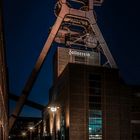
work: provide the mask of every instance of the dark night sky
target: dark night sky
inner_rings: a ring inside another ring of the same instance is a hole
[[[55,0],[44,0],[40,1],[32,0],[3,0],[4,8],[4,21],[5,33],[7,57],[7,61],[9,72],[9,86],[10,92],[15,94],[20,95],[26,81],[31,72],[33,67],[44,44],[48,36],[49,29],[53,24],[56,18],[53,11]],[[98,24],[109,47],[117,63],[120,70],[121,75],[126,82],[130,84],[140,84],[140,43],[140,19],[139,21],[140,15],[139,1],[135,0],[132,4],[132,0],[126,0],[120,1],[116,0],[105,0],[102,7],[96,7],[96,12],[98,20]],[[47,104],[48,98],[48,91],[51,85],[52,81],[52,54],[54,53],[55,47],[53,46],[41,70],[37,80],[35,84],[29,97],[30,99],[42,104]],[[21,114],[21,115],[32,116],[39,116],[40,112],[25,106]],[[14,106],[15,102],[10,101],[11,111]]]

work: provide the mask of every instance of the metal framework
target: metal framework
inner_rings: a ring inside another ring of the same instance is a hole
[[[37,109],[41,111],[46,107],[44,106],[43,105],[30,100],[26,100],[25,103],[25,105],[27,105],[33,108]],[[9,93],[9,95],[8,95],[11,100],[18,101],[19,97],[20,96],[14,95],[16,94]]]
[[[55,6],[54,12],[57,17],[56,21],[52,28],[50,32],[47,40],[37,60],[37,61],[25,86],[18,101],[15,109],[9,120],[9,129],[11,129],[16,119],[17,118],[13,116],[17,116],[19,115],[28,96],[31,90],[39,72],[44,61],[47,55],[51,45],[53,41],[64,44],[69,47],[71,47],[74,45],[86,48],[94,49],[92,50],[99,52],[105,56],[106,60],[105,64],[110,64],[108,65],[112,68],[117,68],[117,66],[109,49],[96,22],[96,17],[93,11],[94,6],[100,6],[104,0],[58,0]],[[73,3],[77,4],[79,8],[72,8],[71,4],[73,4]]]

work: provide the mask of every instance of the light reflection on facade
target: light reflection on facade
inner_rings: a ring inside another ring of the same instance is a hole
[[[89,140],[103,139],[102,138],[102,115],[101,111],[95,110],[91,111],[89,111]]]

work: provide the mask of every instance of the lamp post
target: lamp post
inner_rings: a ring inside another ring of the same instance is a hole
[[[30,140],[32,140],[32,134],[34,127],[32,126],[29,127],[30,135]]]
[[[26,132],[22,132],[22,134],[21,134],[23,138],[24,140],[27,135]]]
[[[53,123],[52,132],[52,140],[55,140],[56,134],[56,128],[55,124],[56,126],[55,121],[55,115],[57,111],[59,108],[60,107],[55,106],[52,106],[48,107],[50,111],[53,115],[53,121],[52,125]]]

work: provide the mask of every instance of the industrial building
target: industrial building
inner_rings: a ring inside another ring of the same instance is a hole
[[[0,10],[0,140],[7,140],[8,138],[8,102],[7,87],[7,70],[5,57],[5,53],[4,42],[3,35],[2,20],[2,16],[1,9]],[[1,5],[0,7],[1,8]]]
[[[103,0],[57,0],[54,10],[54,12],[57,18],[55,23],[51,29],[47,40],[24,87],[18,100],[15,108],[9,119],[9,129],[11,131],[30,93],[45,59],[53,42],[54,41],[64,47],[58,47],[54,57],[53,85],[50,90],[49,99],[49,103],[43,111],[43,139],[62,140],[140,140],[140,119],[140,87],[128,85],[123,81],[119,74],[119,71],[116,63],[104,39],[96,21],[97,18],[94,9],[95,6],[101,6]]]
[[[119,75],[118,69],[105,67],[100,66],[98,59],[98,55],[90,55],[93,53],[87,51],[65,48],[58,48],[54,58],[54,81],[53,86],[50,91],[50,98],[49,103],[43,113],[44,127],[44,138],[51,135],[52,139],[59,140],[100,140],[136,140],[140,139],[140,99],[140,87],[131,86],[125,84]],[[90,63],[91,58],[95,58],[95,62]],[[74,53],[68,53],[72,51]]]

